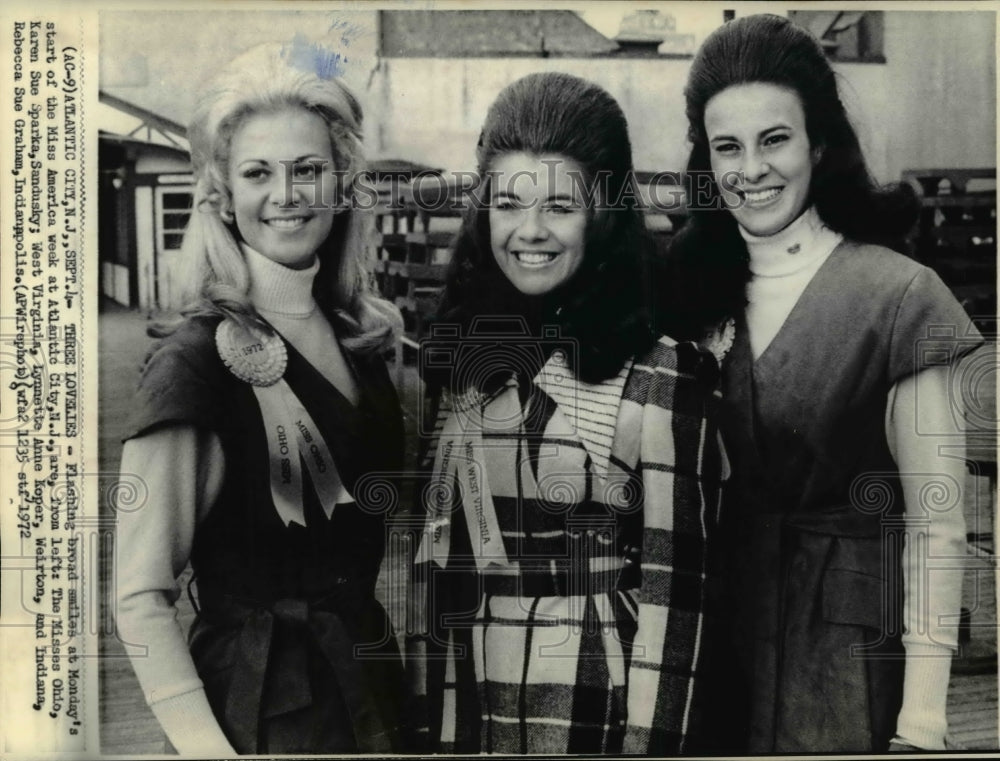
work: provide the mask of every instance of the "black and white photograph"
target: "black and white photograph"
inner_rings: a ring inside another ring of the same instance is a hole
[[[563,755],[738,758],[783,755],[963,757],[1000,751],[997,652],[997,3],[580,2],[86,4],[4,10],[11,88],[4,100],[4,280],[0,327],[4,452],[4,608],[0,622],[2,758]]]

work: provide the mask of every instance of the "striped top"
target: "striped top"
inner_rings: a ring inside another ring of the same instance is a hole
[[[580,380],[570,371],[565,355],[556,349],[534,379],[534,383],[557,403],[592,459],[599,477],[606,477],[624,387],[633,365],[633,359],[628,359],[616,376],[592,385]],[[425,470],[432,468],[440,433],[453,407],[447,394],[438,407],[435,422],[422,465]]]
[[[590,384],[579,380],[569,369],[565,355],[560,351],[555,351],[535,378],[535,383],[558,404],[592,459],[598,476],[606,477],[622,393],[626,379],[632,367],[632,359],[628,360],[616,376],[596,384]]]

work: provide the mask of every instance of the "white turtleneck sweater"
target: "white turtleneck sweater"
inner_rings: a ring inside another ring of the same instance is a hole
[[[810,281],[843,238],[823,224],[814,208],[810,208],[784,229],[771,236],[759,237],[739,228],[748,248],[752,278],[747,287],[748,303],[746,313],[752,356],[757,360],[777,334]]]
[[[898,382],[890,391],[885,418],[887,438],[902,479],[907,518],[925,520],[930,515],[930,528],[926,528],[925,549],[915,545],[911,537],[903,565],[906,631],[903,638],[906,655],[903,705],[897,721],[897,738],[922,749],[943,749],[947,729],[946,702],[952,651],[957,645],[957,618],[961,597],[962,571],[947,567],[966,551],[965,526],[962,510],[926,511],[921,508],[921,491],[942,473],[964,484],[964,464],[961,458],[940,456],[939,446],[952,443],[954,438],[917,435],[914,422],[919,414],[929,431],[953,432],[947,367],[933,367]],[[778,333],[812,279],[842,240],[842,236],[825,226],[812,206],[785,229],[771,236],[757,237],[740,228],[750,256],[751,279],[747,287],[746,320],[753,359],[760,357]],[[927,568],[920,567],[921,555]]]
[[[121,639],[126,644],[135,671],[148,702],[173,746],[183,755],[224,758],[237,755],[215,720],[191,657],[175,604],[181,592],[177,579],[188,564],[195,530],[218,496],[226,473],[221,441],[215,433],[186,424],[161,427],[125,442],[120,472],[141,478],[148,488],[148,500],[139,510],[118,512],[116,567],[116,622]],[[250,302],[302,355],[355,404],[359,391],[336,341],[333,329],[312,298],[312,286],[319,264],[300,270],[286,268],[245,247],[244,254],[250,275]]]
[[[318,258],[309,268],[300,270],[290,269],[274,262],[244,245],[243,249],[250,276],[249,299],[259,313],[317,369],[356,405],[358,400],[358,391],[335,336],[334,329],[319,309],[312,295],[312,285],[319,268]]]

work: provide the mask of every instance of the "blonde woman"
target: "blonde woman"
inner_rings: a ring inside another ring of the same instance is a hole
[[[170,743],[183,754],[223,757],[238,754],[389,752],[398,749],[400,665],[386,615],[373,594],[384,549],[384,513],[355,501],[353,493],[364,473],[398,470],[403,453],[400,406],[380,356],[401,326],[399,313],[371,290],[361,212],[352,207],[351,182],[361,166],[361,108],[341,82],[300,66],[275,45],[247,52],[218,74],[199,101],[189,132],[196,183],[194,209],[182,252],[193,274],[193,298],[174,323],[160,326],[140,383],[135,417],[124,447],[122,471],[145,480],[150,498],[140,509],[118,515],[117,623],[143,690]],[[177,619],[178,577],[189,562],[195,571],[197,616],[186,643]]]

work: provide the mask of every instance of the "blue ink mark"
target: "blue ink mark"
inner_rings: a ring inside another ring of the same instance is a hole
[[[299,32],[293,39],[290,45],[282,46],[282,56],[288,60],[289,64],[297,68],[314,74],[320,78],[326,80],[344,75],[343,64],[347,63],[347,59],[317,43],[311,43]]]
[[[367,33],[366,27],[344,20],[334,20],[329,27],[328,32],[338,32],[340,36],[341,45],[348,46],[356,39]]]

